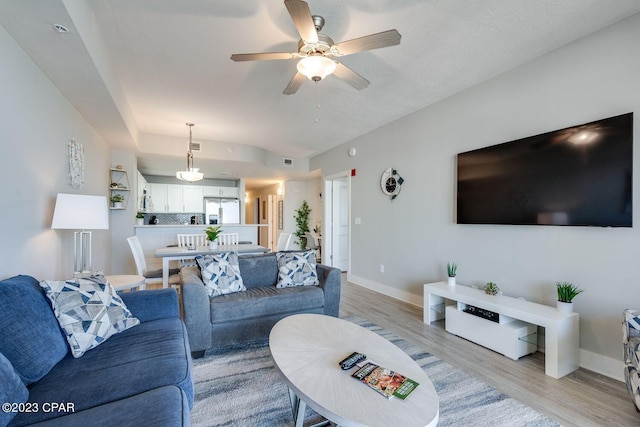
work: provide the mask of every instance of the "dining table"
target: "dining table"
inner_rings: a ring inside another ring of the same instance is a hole
[[[162,258],[162,271],[163,287],[167,289],[169,280],[169,265],[170,261],[178,260],[193,259],[199,255],[205,255],[218,254],[228,252],[236,252],[239,254],[253,254],[270,252],[270,248],[255,244],[239,244],[235,245],[217,245],[216,249],[211,249],[210,246],[198,246],[193,248],[173,246],[156,249],[155,253],[155,257]]]

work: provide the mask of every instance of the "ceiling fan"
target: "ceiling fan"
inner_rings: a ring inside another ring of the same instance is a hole
[[[349,55],[363,51],[398,45],[402,37],[395,29],[341,42],[336,44],[331,38],[323,34],[319,33],[324,25],[324,20],[321,16],[311,15],[308,4],[301,0],[284,0],[285,5],[292,19],[301,38],[298,42],[298,52],[274,52],[239,54],[231,54],[231,59],[236,62],[240,61],[298,59],[297,71],[283,92],[286,96],[296,93],[305,78],[318,82],[331,73],[359,90],[366,88],[371,83],[356,72],[332,58]]]

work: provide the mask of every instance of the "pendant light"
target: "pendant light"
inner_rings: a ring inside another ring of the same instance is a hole
[[[202,180],[204,176],[203,173],[199,172],[199,168],[193,168],[193,155],[191,150],[192,142],[192,127],[195,125],[192,123],[186,123],[187,126],[189,126],[189,137],[187,157],[187,166],[185,171],[180,171],[176,172],[176,178],[184,181],[191,182]]]

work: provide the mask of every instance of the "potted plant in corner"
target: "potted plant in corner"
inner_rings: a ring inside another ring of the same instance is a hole
[[[570,282],[557,282],[556,284],[558,297],[557,306],[558,311],[569,313],[573,312],[573,299],[583,291]]]
[[[217,249],[217,245],[218,245],[216,240],[221,233],[222,231],[222,227],[220,226],[210,226],[205,229],[205,233],[207,234],[207,239],[210,243],[209,242],[210,249],[214,250]]]
[[[141,212],[137,212],[136,217],[136,221],[137,225],[144,225],[144,214]]]
[[[455,262],[451,262],[447,264],[448,285],[451,286],[455,286],[456,283],[456,279],[457,265]]]
[[[117,209],[121,209],[124,207],[122,202],[124,201],[124,196],[121,194],[113,194],[110,198],[111,204],[112,202],[112,207]]]

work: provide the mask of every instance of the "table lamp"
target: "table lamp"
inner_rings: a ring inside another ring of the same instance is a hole
[[[91,275],[91,232],[87,229],[109,229],[107,200],[105,196],[97,196],[58,193],[51,228],[56,229],[81,229],[74,232],[74,277],[85,277]]]

